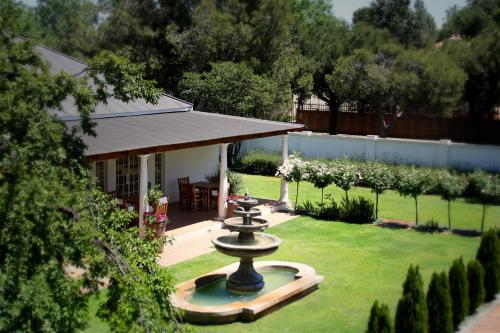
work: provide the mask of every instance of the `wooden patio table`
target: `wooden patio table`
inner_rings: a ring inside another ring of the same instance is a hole
[[[213,190],[217,190],[219,189],[219,185],[215,183],[209,182],[205,182],[201,181],[192,184],[195,188],[200,189],[205,197],[203,201],[207,203],[207,209],[210,209],[210,204],[211,191]]]

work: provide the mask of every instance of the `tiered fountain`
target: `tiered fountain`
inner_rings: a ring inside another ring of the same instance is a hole
[[[261,274],[257,273],[253,265],[253,258],[269,255],[276,251],[281,243],[281,241],[278,237],[264,233],[256,233],[267,228],[269,224],[267,220],[255,217],[262,215],[260,210],[253,208],[259,202],[246,196],[242,199],[236,200],[240,207],[234,210],[235,217],[224,220],[223,224],[225,228],[238,234],[233,233],[215,238],[212,241],[218,251],[230,256],[239,257],[240,261],[238,269],[230,275],[226,282],[226,288],[232,292],[247,293],[256,292],[260,290],[264,287],[265,283]]]
[[[237,320],[244,321],[252,321],[269,312],[270,310],[299,298],[315,290],[323,277],[317,275],[312,267],[299,263],[276,261],[265,261],[253,262],[254,258],[269,255],[276,251],[282,242],[278,237],[262,232],[269,224],[267,220],[260,217],[261,213],[259,209],[254,208],[259,202],[246,196],[236,202],[240,207],[234,210],[235,217],[223,220],[223,228],[228,229],[232,233],[214,238],[212,242],[217,250],[227,255],[240,258],[240,262],[222,268],[200,277],[182,283],[176,286],[176,292],[173,296],[173,303],[180,311],[185,321],[196,323],[208,324],[229,323]],[[265,275],[267,283],[263,280]]]

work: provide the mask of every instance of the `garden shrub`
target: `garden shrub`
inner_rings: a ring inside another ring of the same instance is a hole
[[[348,160],[338,160],[333,162],[331,166],[333,174],[333,181],[336,186],[344,190],[345,194],[345,199],[349,201],[348,195],[348,191],[353,187],[359,184],[362,178],[361,173],[357,167]]]
[[[407,277],[403,285],[403,293],[401,298],[398,303],[397,308],[395,322],[395,333],[424,333],[428,332],[428,311],[423,289],[423,283],[418,266],[414,267],[413,265],[408,269]]]
[[[451,231],[451,201],[455,200],[463,194],[466,184],[466,183],[462,177],[453,174],[448,171],[439,171],[437,178],[437,192],[443,199],[447,201],[448,215],[448,227]]]
[[[484,189],[490,180],[491,175],[481,170],[476,170],[468,175],[468,181],[464,193],[468,197],[475,198],[479,198],[483,189]]]
[[[405,196],[410,196],[414,198],[415,204],[415,217],[416,225],[418,225],[418,196],[424,194],[428,186],[428,179],[425,173],[413,167],[408,169],[400,175],[400,179],[399,181],[397,190],[400,195]]]
[[[320,203],[316,206],[309,200],[304,201],[303,203],[298,205],[295,211],[297,214],[314,217],[319,219],[331,221],[340,219],[340,211],[338,206],[331,195],[328,194],[324,196],[329,200],[322,204]]]
[[[484,278],[484,270],[480,262],[476,260],[471,260],[467,266],[467,277],[469,288],[469,314],[473,314],[476,310],[482,303],[485,297]]]
[[[243,184],[243,180],[242,176],[238,173],[228,170],[227,169],[228,182],[230,186],[229,189],[229,194],[238,194],[242,190]]]
[[[290,155],[288,159],[281,165],[277,169],[276,176],[279,176],[287,182],[296,182],[296,192],[294,208],[295,210],[297,207],[299,192],[299,185],[301,181],[307,181],[309,177],[308,171],[310,170],[310,163],[301,159],[299,156]]]
[[[449,277],[450,291],[452,302],[453,324],[454,329],[457,330],[461,322],[462,322],[469,312],[468,286],[468,282],[464,264],[462,258],[454,260],[449,272]]]
[[[309,175],[308,180],[311,184],[312,183],[315,188],[321,189],[321,204],[323,204],[324,194],[324,188],[333,183],[334,179],[333,172],[327,163],[320,161],[316,161],[309,163],[307,174]]]
[[[391,321],[388,307],[384,304],[379,305],[378,301],[375,301],[371,309],[367,328],[366,333],[392,333],[392,328]]]
[[[493,229],[491,229],[483,234],[476,258],[481,264],[484,269],[485,274],[484,275],[485,301],[489,301],[493,300],[500,289],[500,241]]]
[[[349,200],[347,198],[343,198],[340,205],[340,219],[345,222],[358,224],[373,223],[375,220],[375,210],[373,202],[365,198],[360,196]]]
[[[422,225],[418,225],[415,229],[421,232],[426,232],[430,233],[439,232],[441,231],[438,221],[432,218],[431,219],[427,221]]]
[[[316,212],[317,208],[310,200],[306,200],[299,204],[298,204],[295,210],[295,213],[301,215],[316,217]]]
[[[447,277],[445,271],[439,274],[434,271],[430,282],[427,297],[429,333],[453,333],[452,310],[452,302],[450,294],[450,289]]]
[[[274,154],[265,152],[263,151],[255,150],[247,153],[238,161],[236,165],[235,170],[242,173],[271,176],[274,176],[278,167],[282,163],[282,159],[280,154],[274,153]]]
[[[387,190],[393,187],[395,182],[395,178],[390,169],[384,165],[380,163],[368,162],[363,170],[364,171],[362,176],[363,180],[363,184],[370,188],[376,196],[375,211],[375,218],[378,218],[378,211],[379,195],[383,193]]]

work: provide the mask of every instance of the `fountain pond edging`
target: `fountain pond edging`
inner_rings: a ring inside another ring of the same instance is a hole
[[[192,303],[196,291],[210,286],[224,279],[237,268],[237,262],[202,276],[182,283],[176,286],[176,292],[173,296],[173,304],[180,312],[184,321],[196,324],[224,324],[236,321],[251,322],[280,307],[307,295],[318,288],[323,276],[317,275],[313,268],[304,264],[280,261],[259,261],[253,266],[259,271],[271,270],[275,269],[293,271],[293,280],[268,292],[264,289],[258,297],[246,300],[236,297],[230,301],[222,304],[209,306]]]
[[[261,215],[260,211],[253,207],[259,204],[257,200],[246,197],[237,201],[240,207],[234,210],[235,217],[224,220],[222,226],[232,232],[228,235],[219,236],[211,240],[217,250],[227,255],[241,258],[239,262],[225,267],[198,278],[177,285],[172,301],[175,307],[181,311],[181,315],[187,322],[206,324],[226,323],[238,320],[245,321],[252,321],[280,305],[290,302],[315,290],[323,277],[317,275],[312,267],[303,264],[277,261],[254,263],[253,258],[269,255],[276,251],[281,243],[281,238],[261,232],[270,225],[266,219],[256,217]],[[268,285],[264,280],[264,275],[268,281]]]

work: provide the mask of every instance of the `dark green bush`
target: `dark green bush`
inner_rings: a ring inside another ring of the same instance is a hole
[[[335,220],[339,220],[340,212],[337,204],[329,194],[325,196],[328,200],[322,204],[315,205],[309,200],[307,200],[297,206],[296,213],[302,215],[309,216],[320,219],[325,220],[331,221]]]
[[[251,151],[246,154],[236,163],[235,170],[236,171],[243,173],[260,175],[275,176],[278,166],[282,163],[280,154],[273,154],[262,151]]]
[[[427,305],[423,290],[423,284],[421,275],[420,275],[418,266],[410,266],[406,280],[403,285],[403,294],[398,303],[395,321],[395,333],[424,333],[428,332],[428,314]]]
[[[452,301],[450,295],[450,289],[447,277],[445,271],[439,274],[434,272],[432,276],[427,295],[427,302],[429,318],[428,317],[429,329],[429,333],[453,333],[452,310]]]
[[[480,246],[477,253],[476,258],[483,266],[485,273],[484,277],[485,297],[485,301],[489,301],[493,300],[500,289],[500,241],[493,229],[490,229],[482,235]]]
[[[480,262],[476,260],[471,260],[467,266],[467,276],[469,287],[469,314],[473,314],[476,310],[482,303],[484,300],[485,295],[484,280],[484,270]]]
[[[367,328],[366,333],[392,333],[392,328],[391,321],[388,307],[384,304],[378,304],[378,301],[375,301],[371,309],[370,315]]]
[[[468,285],[467,277],[464,264],[462,258],[454,260],[449,272],[449,277],[450,291],[452,302],[453,322],[453,326],[456,331],[461,323],[469,312]]]
[[[358,197],[347,200],[346,198],[343,198],[340,207],[340,219],[345,222],[358,224],[373,223],[375,220],[375,210],[374,203],[370,200],[363,197]]]
[[[310,200],[307,200],[303,202],[298,204],[295,210],[295,213],[301,215],[315,217],[317,208],[316,207]]]

